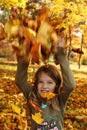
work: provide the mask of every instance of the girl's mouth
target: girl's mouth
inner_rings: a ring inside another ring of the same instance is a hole
[[[48,93],[50,91],[48,90],[41,90],[41,93]]]

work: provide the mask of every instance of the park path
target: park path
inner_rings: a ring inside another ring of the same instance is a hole
[[[14,70],[15,71],[17,66],[15,65],[17,64],[16,61],[12,61],[0,60],[0,69],[8,69],[8,67],[9,65],[9,69]],[[83,73],[87,73],[87,65],[80,65],[80,69],[78,63],[72,62],[71,64],[70,62],[70,67],[72,71]],[[33,69],[38,67],[38,65],[29,65],[31,66],[29,67]]]
[[[70,66],[73,71],[81,72],[86,73],[87,73],[87,65],[81,65],[79,69],[79,65],[76,63],[71,63]]]

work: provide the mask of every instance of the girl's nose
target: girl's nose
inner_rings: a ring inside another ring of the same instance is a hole
[[[47,88],[47,84],[45,83],[44,82],[42,87],[44,88]]]

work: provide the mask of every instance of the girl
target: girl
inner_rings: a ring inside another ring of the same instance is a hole
[[[75,86],[74,78],[69,66],[69,64],[64,51],[63,46],[64,46],[62,43],[58,45],[56,49],[55,55],[54,55],[56,60],[60,65],[62,74],[62,78],[60,75],[57,68],[53,65],[48,64],[42,66],[36,71],[34,83],[32,87],[31,86],[27,81],[27,77],[28,63],[23,62],[23,57],[18,57],[17,71],[16,76],[16,83],[17,85],[23,93],[26,98],[28,102],[31,119],[31,130],[63,130],[63,123],[64,113],[66,105],[66,103],[69,97]],[[41,117],[41,119],[38,119],[42,122],[40,122],[36,119],[32,117],[39,113]],[[49,97],[49,94],[54,94],[55,96],[48,98],[41,95],[46,95]],[[42,121],[41,120],[42,118]]]

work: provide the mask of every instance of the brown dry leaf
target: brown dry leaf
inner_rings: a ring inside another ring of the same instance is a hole
[[[36,44],[32,45],[31,50],[29,56],[30,59],[28,60],[31,60],[32,65],[34,63],[38,63],[39,65],[40,52],[40,44],[38,43],[34,43]]]
[[[40,9],[37,16],[37,23],[40,24],[41,22],[42,21],[49,20],[48,15],[49,17],[50,9],[48,7],[44,7]]]
[[[4,39],[6,36],[6,34],[4,28],[1,24],[0,22],[0,40]]]
[[[21,52],[19,46],[16,45],[12,45],[13,51],[17,56],[21,56]]]
[[[82,48],[72,48],[72,51],[80,54],[84,54],[84,52],[80,49]]]

